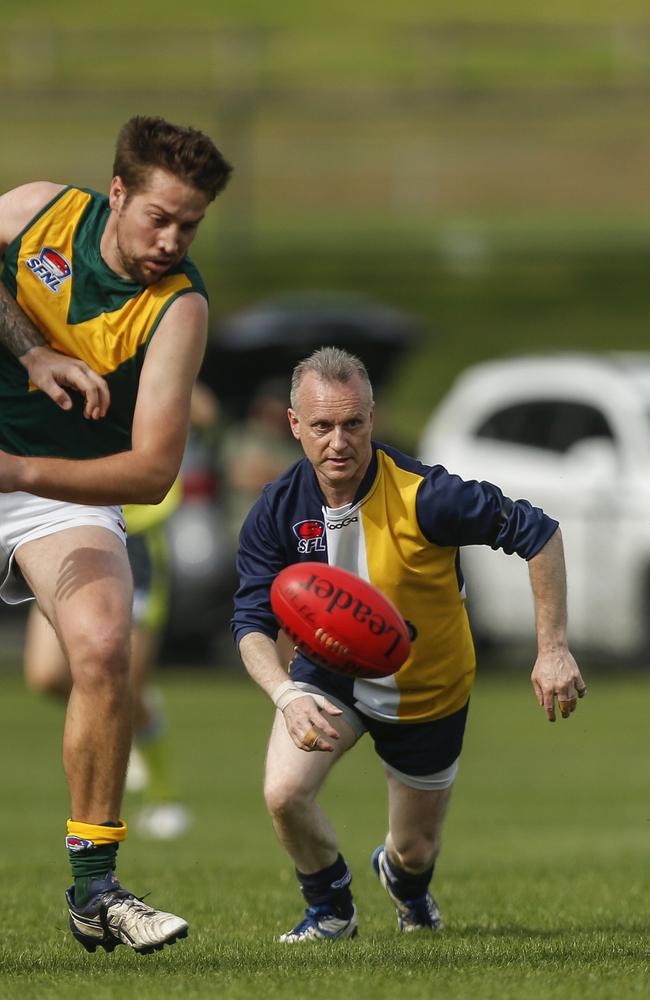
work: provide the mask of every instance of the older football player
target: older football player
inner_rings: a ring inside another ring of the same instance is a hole
[[[292,432],[304,449],[304,457],[264,490],[242,527],[238,560],[240,585],[236,595],[233,631],[246,669],[277,706],[266,758],[265,798],[277,836],[292,859],[307,906],[304,918],[279,939],[287,943],[355,937],[358,917],[350,889],[351,875],[334,831],[316,799],[330,768],[368,731],[384,767],[388,786],[388,831],[372,857],[372,866],[395,908],[400,931],[437,931],[443,920],[429,888],[440,847],[443,823],[458,766],[475,668],[475,655],[465,607],[459,547],[481,543],[527,559],[535,601],[538,654],[531,676],[536,695],[549,720],[554,721],[556,697],[563,717],[569,717],[586,688],[567,645],[565,568],[559,524],[526,500],[509,500],[494,484],[462,480],[439,466],[430,467],[372,439],[374,406],[371,383],[360,359],[331,346],[315,352],[294,369],[288,415]],[[284,567],[302,560],[327,562],[362,575],[393,601],[415,630],[410,656],[395,676],[376,680],[339,676],[298,652],[291,661],[289,679],[275,643],[278,627],[268,599],[272,581]]]

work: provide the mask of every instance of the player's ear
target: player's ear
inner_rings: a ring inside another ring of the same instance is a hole
[[[296,440],[300,440],[300,423],[298,415],[292,408],[288,408],[287,414],[292,434]]]
[[[109,192],[109,204],[111,209],[118,212],[123,206],[127,199],[127,191],[121,176],[114,176],[111,181]]]

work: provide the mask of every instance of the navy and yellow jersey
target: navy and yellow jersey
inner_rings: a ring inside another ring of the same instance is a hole
[[[99,457],[129,449],[139,378],[147,347],[166,310],[177,297],[192,290],[207,296],[200,276],[188,258],[149,288],[116,275],[101,258],[100,243],[110,211],[107,197],[88,190],[70,187],[64,189],[36,215],[6,250],[2,280],[21,308],[55,350],[81,359],[106,379],[111,393],[111,406],[102,421],[87,421],[83,416],[83,399],[75,392],[73,411],[61,411],[46,394],[30,385],[24,367],[8,352],[0,346],[0,448],[15,454],[81,458]]]
[[[373,681],[328,675],[328,690],[334,683],[352,695],[359,710],[375,718],[396,722],[420,722],[449,716],[467,703],[475,672],[475,656],[465,606],[459,547],[481,543],[530,560],[543,547],[559,525],[525,500],[512,501],[491,483],[462,480],[440,466],[429,467],[389,447],[373,443],[372,460],[353,504],[333,510],[325,505],[312,465],[303,458],[264,490],[242,526],[238,556],[239,585],[231,627],[237,644],[249,632],[260,632],[274,639],[279,629],[270,605],[269,593],[272,580],[287,565],[301,561],[317,561],[342,566],[368,580],[393,601],[411,627],[414,637],[409,658],[394,676]],[[299,653],[291,664],[291,678],[317,684],[324,670]]]

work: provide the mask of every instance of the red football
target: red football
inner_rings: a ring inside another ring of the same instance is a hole
[[[402,665],[410,653],[410,640],[406,623],[392,602],[367,581],[352,573],[335,566],[314,562],[302,562],[286,567],[273,581],[270,594],[272,608],[281,626],[298,647],[312,660],[336,672],[357,677],[378,678],[394,674]]]

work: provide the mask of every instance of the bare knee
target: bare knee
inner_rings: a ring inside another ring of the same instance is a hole
[[[434,863],[440,851],[442,837],[440,828],[432,831],[425,831],[411,830],[398,836],[391,835],[390,854],[401,868],[408,872],[418,873],[427,869]]]
[[[265,780],[264,791],[264,796],[267,809],[272,818],[281,820],[303,811],[314,800],[314,792],[307,788],[301,783],[287,779],[283,776],[271,777],[267,775]]]
[[[67,650],[74,686],[120,686],[129,681],[130,645],[130,635],[128,627],[118,622],[100,622],[93,624],[92,628],[70,636],[67,642]]]

